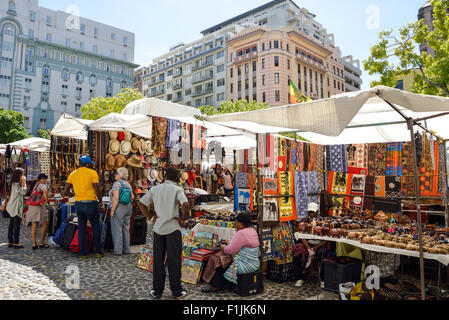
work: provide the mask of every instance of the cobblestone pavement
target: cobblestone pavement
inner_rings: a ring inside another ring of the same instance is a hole
[[[111,255],[98,259],[93,256],[85,261],[80,261],[78,255],[60,248],[40,249],[33,251],[31,245],[30,228],[22,226],[20,238],[26,249],[9,249],[7,243],[7,227],[10,219],[0,218],[0,300],[150,300],[149,293],[152,283],[152,274],[136,267],[138,255],[134,254],[119,257]],[[316,287],[316,282],[309,282],[302,288],[296,288],[293,283],[279,284],[266,280],[264,294],[243,298],[229,291],[216,294],[205,294],[201,292],[202,284],[196,286],[183,283],[184,288],[189,292],[184,300],[296,300],[315,299],[321,294],[322,300],[324,291]],[[67,272],[69,266],[79,267],[80,283],[80,289],[68,289],[66,285],[66,277],[69,277],[70,268]],[[162,299],[167,300],[172,299],[167,278],[166,290]],[[325,300],[335,297],[326,293]]]

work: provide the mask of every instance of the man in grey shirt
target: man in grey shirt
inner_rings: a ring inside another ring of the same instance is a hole
[[[167,258],[170,284],[170,288],[174,297],[181,300],[187,293],[182,287],[181,282],[182,239],[181,228],[189,212],[189,204],[182,188],[178,187],[177,182],[181,176],[175,168],[168,168],[166,171],[166,181],[162,184],[151,189],[145,196],[141,198],[138,204],[141,211],[147,218],[152,219],[152,214],[148,211],[148,206],[153,205],[156,216],[156,221],[153,228],[154,233],[153,256],[153,289],[149,292],[153,298],[158,299],[161,297],[165,288],[165,269],[164,262],[166,254]],[[182,218],[179,217],[179,206],[182,205]]]

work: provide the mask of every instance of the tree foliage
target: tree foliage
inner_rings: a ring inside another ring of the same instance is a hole
[[[255,101],[249,102],[245,100],[239,100],[234,103],[231,101],[226,101],[221,103],[221,107],[217,109],[216,107],[212,106],[203,106],[199,107],[200,112],[208,116],[220,114],[236,113],[241,112],[245,112],[259,110],[269,108],[269,105],[266,103],[259,103]]]
[[[28,138],[30,137],[27,132],[24,126],[24,116],[20,113],[15,111],[9,110],[5,110],[2,108],[0,108],[0,143],[3,144],[11,143],[17,141]]]
[[[383,31],[379,34],[380,42],[371,48],[371,55],[368,59],[363,61],[364,69],[371,75],[380,75],[380,80],[371,82],[371,86],[383,85],[393,87],[395,87],[399,76],[408,74],[413,71],[416,70],[412,87],[412,91],[416,93],[443,96],[449,96],[449,18],[448,14],[449,6],[449,0],[432,0],[434,30],[430,31],[427,25],[425,25],[423,20],[413,23],[409,23],[405,26],[399,29],[398,35],[394,33],[393,30]],[[435,51],[434,56],[425,52],[419,54],[419,45],[426,44]]]
[[[91,99],[88,103],[83,106],[81,110],[83,119],[92,120],[97,120],[108,114],[113,113],[120,113],[127,105],[133,101],[138,100],[143,98],[142,94],[136,89],[128,88],[123,88],[120,93],[117,94],[117,96],[105,98],[103,97],[98,97]]]
[[[46,130],[38,129],[37,132],[39,138],[51,140],[51,131],[50,129]]]

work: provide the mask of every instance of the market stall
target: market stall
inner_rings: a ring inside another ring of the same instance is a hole
[[[270,174],[275,178],[267,182],[271,186],[275,185],[277,175],[279,185],[284,185],[277,188],[281,196],[273,194],[268,196],[282,198],[278,203],[279,207],[285,204],[286,213],[290,215],[289,220],[296,221],[293,186],[299,185],[298,192],[308,188],[301,182],[316,178],[301,177],[296,171],[294,180],[284,167],[289,158],[282,148],[288,144],[280,142],[281,148],[274,147],[269,133],[284,132],[296,132],[313,142],[326,143],[326,150],[317,154],[323,156],[325,186],[321,185],[321,192],[327,190],[329,194],[333,194],[339,204],[328,206],[332,208],[352,207],[352,214],[372,206],[376,197],[376,181],[383,181],[378,177],[389,177],[388,182],[381,191],[387,191],[395,200],[408,198],[415,207],[417,223],[416,230],[410,230],[413,242],[408,251],[419,251],[420,261],[422,298],[424,298],[424,244],[422,222],[421,200],[436,200],[447,209],[447,174],[445,138],[449,138],[449,129],[445,123],[449,109],[449,100],[445,98],[419,95],[385,87],[378,87],[365,91],[343,94],[327,99],[301,104],[242,113],[205,117],[205,120],[218,123],[233,128],[257,133],[258,147],[257,155],[260,169],[269,167],[278,171]],[[274,200],[272,205],[259,207],[259,230],[265,244],[276,241],[291,243],[293,229],[291,223],[278,225],[285,230],[278,237],[276,231],[261,230],[263,210],[276,211]],[[373,165],[370,169],[368,160],[363,163],[369,156],[369,148],[359,149],[356,144],[366,144],[367,142],[376,143],[388,142],[390,145],[372,146]],[[385,160],[383,175],[379,174],[375,165],[378,156],[383,156]],[[404,175],[402,171],[402,147],[406,143],[407,154]],[[268,198],[259,187],[257,202],[261,204]],[[317,192],[305,191],[304,196],[298,199],[298,203],[307,197],[318,196]],[[262,170],[258,170],[258,183],[260,187],[265,179],[262,174]],[[409,198],[402,195],[403,190],[402,179],[406,180],[405,192],[409,193]],[[438,248],[439,254],[447,255],[446,248]],[[289,249],[287,244],[283,249],[290,261]],[[342,210],[331,210],[337,217]],[[363,166],[357,166],[361,154]],[[298,158],[303,157],[300,151],[295,153]],[[376,147],[386,147],[384,153]],[[311,143],[309,150],[317,149]],[[388,198],[385,192],[380,198]],[[430,237],[435,240],[437,232]],[[282,216],[282,207],[277,210]],[[263,150],[269,150],[269,157]],[[283,167],[275,167],[276,162]],[[419,127],[419,133],[413,129]],[[322,172],[318,169],[318,178]],[[386,214],[380,210],[378,214]],[[352,162],[348,167],[348,160]],[[418,239],[413,238],[414,233]]]

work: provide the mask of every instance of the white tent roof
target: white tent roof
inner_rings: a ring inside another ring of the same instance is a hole
[[[301,136],[313,142],[325,144],[343,143],[409,141],[410,136],[406,123],[396,124],[394,122],[405,122],[404,118],[389,106],[385,101],[389,102],[401,109],[407,116],[414,118],[420,118],[439,113],[449,111],[449,98],[415,94],[387,87],[380,86],[368,90],[342,94],[326,99],[306,103],[273,108],[249,112],[205,117],[206,120],[216,122],[231,127],[259,133],[272,132],[298,131]],[[443,138],[449,138],[449,127],[447,123],[449,116],[427,120],[427,127]],[[283,130],[273,130],[272,126],[278,126]]]
[[[51,132],[51,135],[56,136],[61,136],[80,139],[83,140],[87,140],[87,126],[95,121],[90,120],[78,119],[71,116],[67,114],[62,114],[58,121],[55,125]]]
[[[29,138],[11,143],[8,144],[17,148],[23,148],[27,147],[30,151],[35,151],[42,152],[49,151],[51,143],[51,141],[47,139],[38,138],[32,137],[34,138]],[[1,144],[0,146],[0,150],[2,153],[5,151],[7,144]]]
[[[165,117],[180,116],[190,116],[201,115],[201,112],[196,108],[194,108],[154,98],[146,98],[134,101],[127,105],[122,112],[122,114],[129,115],[141,114],[145,115]]]
[[[137,135],[141,136],[145,138],[151,138],[152,132],[152,118],[148,116],[140,114],[131,115],[111,113],[89,124],[89,129],[93,131],[129,131]]]

